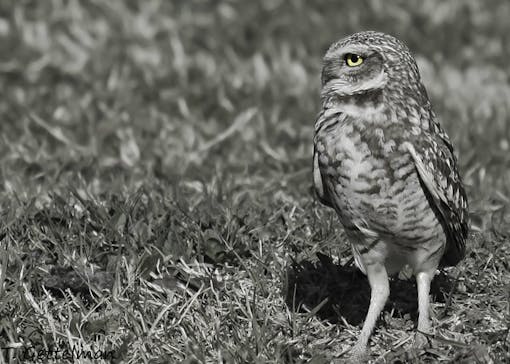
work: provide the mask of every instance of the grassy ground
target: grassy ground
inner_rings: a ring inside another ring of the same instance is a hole
[[[365,29],[384,30],[406,41],[416,56],[433,104],[456,145],[470,202],[473,231],[466,260],[435,279],[433,305],[435,334],[428,348],[415,352],[409,350],[416,320],[416,289],[412,280],[397,279],[392,282],[393,293],[371,342],[373,361],[510,362],[510,266],[510,62],[510,3],[506,1],[367,1],[352,2],[314,1],[211,1],[29,0],[0,2],[0,331],[1,363],[40,359],[68,359],[92,353],[113,362],[327,363],[344,352],[355,342],[370,294],[364,277],[352,268],[345,238],[334,214],[316,202],[311,193],[311,142],[318,103],[320,60],[329,43],[346,34]]]

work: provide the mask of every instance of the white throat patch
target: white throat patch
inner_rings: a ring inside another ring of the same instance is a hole
[[[337,109],[350,116],[368,121],[372,121],[376,122],[380,120],[382,121],[384,117],[384,112],[383,114],[384,107],[383,103],[375,104],[371,103],[361,106],[355,104],[347,103],[342,103],[337,106]]]

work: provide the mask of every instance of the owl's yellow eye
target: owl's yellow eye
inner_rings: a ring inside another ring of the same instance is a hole
[[[350,67],[354,67],[358,66],[362,64],[364,60],[363,57],[360,56],[356,54],[348,53],[350,54],[346,54],[345,59],[346,64]]]

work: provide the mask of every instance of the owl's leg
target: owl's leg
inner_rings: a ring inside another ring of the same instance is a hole
[[[419,347],[423,347],[427,342],[427,337],[421,333],[429,333],[431,328],[429,313],[430,302],[429,299],[430,288],[431,282],[434,276],[435,270],[419,272],[416,275],[417,286],[418,292],[418,309],[419,313],[418,322],[418,331],[415,342],[415,346]]]
[[[389,295],[389,281],[386,269],[382,263],[375,263],[370,265],[365,265],[365,269],[371,289],[371,298],[368,312],[364,322],[362,330],[357,342],[351,351],[352,360],[360,361],[366,353],[367,346],[369,338],[376,324],[378,318],[385,305]]]

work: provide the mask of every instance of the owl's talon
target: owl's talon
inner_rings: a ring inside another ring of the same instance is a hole
[[[416,349],[422,349],[430,345],[430,340],[428,336],[421,332],[416,332],[413,344],[413,348]]]
[[[360,347],[356,345],[351,350],[349,354],[348,362],[351,363],[357,364],[366,363],[368,359],[368,355],[367,348],[365,347]]]

